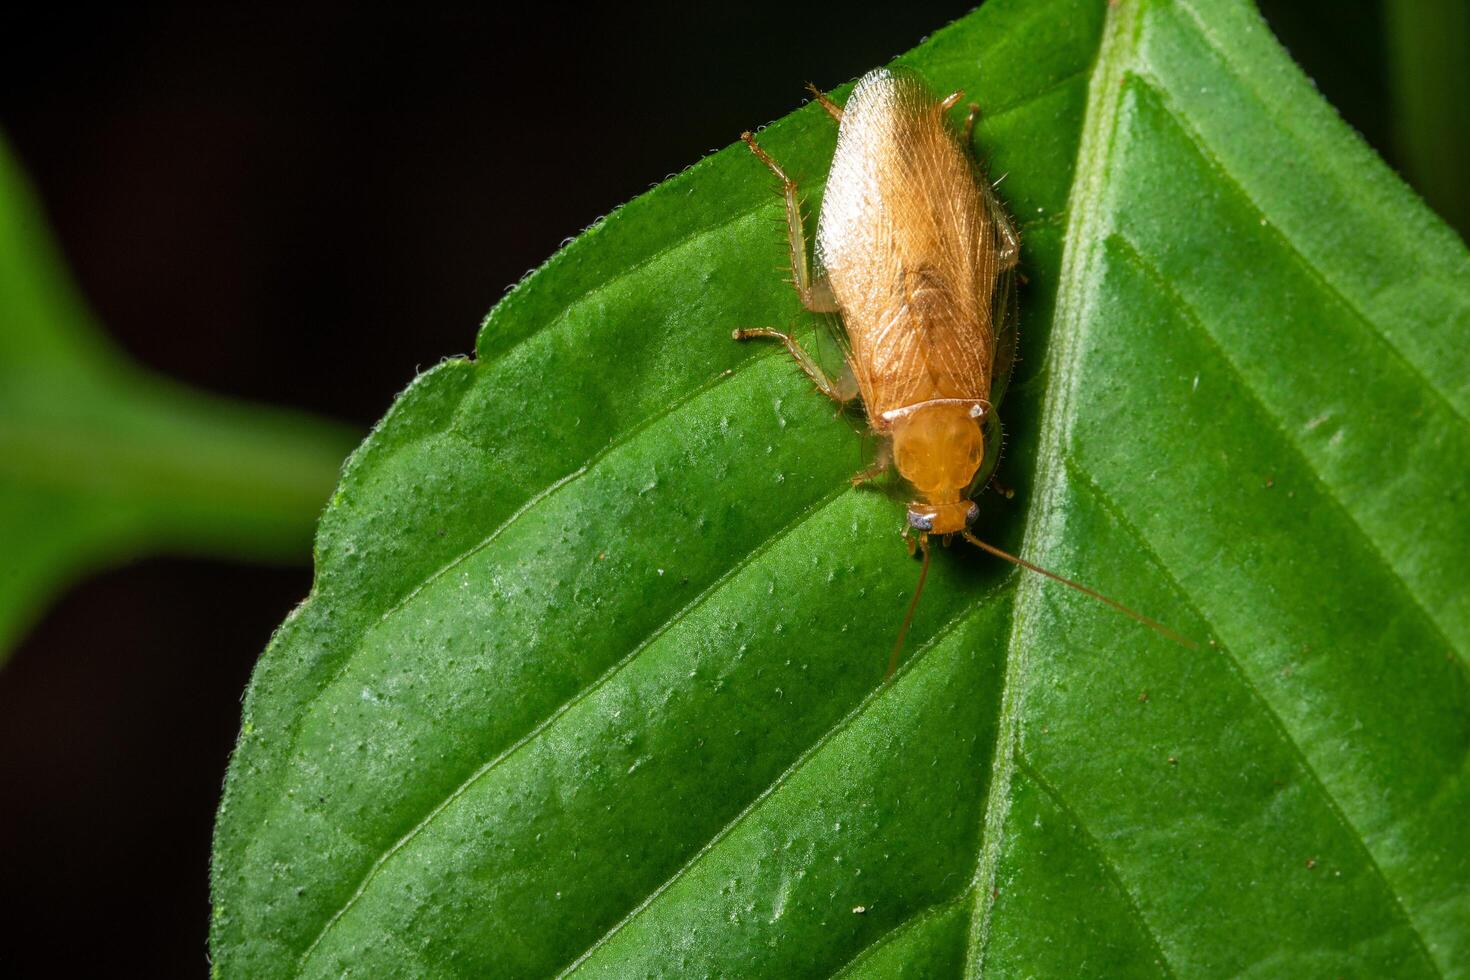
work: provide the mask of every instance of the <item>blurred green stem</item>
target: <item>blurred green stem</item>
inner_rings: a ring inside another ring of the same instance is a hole
[[[160,549],[279,561],[306,561],[314,524],[336,481],[339,467],[358,437],[351,429],[303,414],[216,397],[140,372],[127,371],[92,379],[86,397],[64,402],[12,379],[0,402],[0,482],[61,498],[89,500],[130,517],[124,537]]]
[[[162,551],[270,561],[307,562],[315,523],[334,486],[340,465],[359,435],[342,425],[301,413],[241,402],[193,390],[140,368],[107,338],[76,289],[18,162],[0,138],[0,661],[54,593],[81,575],[100,566]],[[200,341],[207,342],[208,324],[199,326]]]
[[[1386,33],[1395,113],[1395,139],[1405,175],[1440,215],[1464,236],[1470,233],[1470,0],[1385,0]]]

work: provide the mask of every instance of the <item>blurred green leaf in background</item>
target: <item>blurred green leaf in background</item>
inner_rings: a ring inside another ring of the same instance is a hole
[[[1464,0],[1384,0],[1395,127],[1395,143],[1406,178],[1425,196],[1427,202],[1463,235],[1470,232],[1470,96],[1470,4]]]
[[[0,662],[54,593],[87,571],[151,553],[168,552],[275,561],[305,561],[313,528],[355,436],[348,428],[307,415],[210,396],[144,371],[111,345],[93,319],[61,262],[39,207],[9,147],[0,140]],[[210,343],[210,324],[199,323],[198,343]]]
[[[849,486],[861,442],[778,351],[729,341],[732,326],[811,324],[782,279],[781,203],[765,170],[737,145],[705,160],[591,228],[491,311],[473,360],[448,361],[417,379],[352,459],[318,533],[316,588],[264,653],[250,687],[216,833],[212,951],[219,976],[1470,976],[1469,594],[1464,589],[1470,449],[1470,258],[1460,240],[1339,120],[1243,0],[994,0],[903,57],[941,92],[962,87],[986,109],[977,135],[1023,233],[1022,359],[1004,411],[1011,435],[1002,472],[1016,499],[983,501],[983,532],[1207,641],[1188,651],[1078,597],[959,547],[939,554],[899,677],[881,685],[886,655],[917,573],[899,541],[903,510],[882,494]],[[811,105],[766,128],[763,141],[816,198],[833,148],[833,124]]]

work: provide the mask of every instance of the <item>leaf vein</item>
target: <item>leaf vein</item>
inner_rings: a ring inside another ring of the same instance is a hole
[[[1443,649],[1454,651],[1461,665],[1465,666],[1464,658],[1437,620],[1379,546],[1376,540],[1342,501],[1318,471],[1306,451],[1292,436],[1288,427],[1271,409],[1245,376],[1219,340],[1209,329],[1200,315],[1163,277],[1159,271],[1125,235],[1115,232],[1106,239],[1103,247],[1112,247],[1141,274],[1181,313],[1184,320],[1218,355],[1222,363],[1238,382],[1236,388],[1245,392],[1285,445],[1300,462],[1302,469],[1328,504],[1338,512],[1366,546],[1366,550],[1379,565],[1391,584],[1419,615],[1424,625],[1432,632]]]
[[[1131,916],[1153,949],[1157,964],[1164,976],[1173,977],[1178,976],[1164,951],[1159,935],[1150,925],[1135,897],[1125,884],[1116,865],[1103,848],[1100,841],[1056,788],[1040,772],[1036,766],[1017,748],[1016,766],[1038,785],[1042,790],[1072,822],[1080,833],[1084,845],[1093,855],[1120,893]]]
[[[658,639],[703,604],[743,569],[750,566],[791,531],[813,517],[853,488],[844,481],[761,542],[679,610],[661,623],[627,653],[589,684],[579,689],[507,747],[479,767],[437,804],[404,835],[376,859],[347,901],[329,918],[313,941],[301,954],[299,963],[303,964],[337,922],[365,893],[370,883],[391,858],[429,826],[439,815],[484,777],[531,742],[570,710],[604,686]]]
[[[1212,644],[1223,656],[1224,662],[1262,712],[1276,737],[1289,751],[1336,822],[1359,851],[1369,871],[1377,880],[1388,897],[1389,905],[1411,937],[1433,972],[1440,973],[1416,924],[1358,829],[1350,820],[1280,716],[1247,671],[1240,660],[1222,640]],[[1210,621],[1149,540],[1125,515],[1122,510],[1069,453],[1062,459],[1068,470],[1120,527],[1138,543],[1146,558],[1165,578],[1175,593],[1196,618],[1208,625]]]
[[[881,934],[851,957],[830,976],[835,979],[851,973],[882,948],[899,939],[902,935],[926,921],[944,915],[964,901],[970,895],[968,886],[951,897],[922,908],[904,918]]]
[[[565,303],[551,319],[496,351],[492,357],[480,357],[480,363],[487,367],[499,364],[522,346],[554,330],[568,320],[586,302],[625,280],[636,275],[670,255],[744,222],[772,207],[777,198],[764,198],[756,204],[720,217],[712,224],[694,228],[615,274],[599,282]],[[624,205],[603,221],[592,226],[589,231],[604,226],[628,205]],[[717,158],[718,152],[706,158],[684,172],[686,175],[698,169],[701,163]],[[542,268],[547,268],[568,253],[565,249],[546,263]]]
[[[598,463],[634,440],[646,430],[714,388],[760,363],[781,356],[778,352],[754,356],[727,373],[719,374],[681,396],[664,408],[640,421],[590,456],[582,464],[534,493],[506,519],[475,544],[456,555],[429,574],[416,586],[386,610],[353,641],[356,646],[370,633],[380,628],[416,601],[430,586],[485,549],[524,517],[558,492],[587,474]],[[310,709],[350,669],[352,658],[349,652],[335,670],[303,705],[291,738],[293,749],[300,736],[300,730]]]
[[[1169,98],[1161,81],[1144,72],[1132,72],[1128,76],[1158,104],[1206,165],[1227,186],[1233,188],[1244,201],[1261,219],[1266,230],[1279,244],[1298,270],[1320,291],[1337,302],[1357,325],[1361,334],[1372,339],[1385,355],[1418,380],[1430,397],[1463,428],[1470,428],[1470,420],[1454,404],[1447,393],[1436,384],[1373,324],[1367,314],[1334,283],[1327,279],[1296,243],[1281,230],[1235,174],[1228,170],[1215,152],[1185,119]]]
[[[893,679],[874,688],[845,715],[819,736],[802,754],[759,793],[668,879],[654,889],[628,913],[557,975],[559,979],[569,976],[617,934],[649,908],[656,899],[681,879],[778,790],[821,753],[822,749],[873,705],[899,686],[900,681],[926,659],[929,653],[1007,589],[1011,579],[966,606],[939,628],[921,648],[900,667]]]

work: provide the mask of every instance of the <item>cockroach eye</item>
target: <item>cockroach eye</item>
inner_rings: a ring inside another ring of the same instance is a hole
[[[910,510],[908,513],[908,522],[910,527],[923,532],[931,532],[933,528],[934,515],[923,513]]]

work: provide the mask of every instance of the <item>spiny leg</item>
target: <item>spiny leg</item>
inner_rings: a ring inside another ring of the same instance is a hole
[[[1003,489],[994,476],[1002,457],[1003,443],[1003,430],[998,412],[993,410],[986,413],[983,423],[983,438],[985,449],[982,462],[973,479],[967,494],[971,498],[978,497],[987,486],[995,486],[1002,495],[1009,498],[1012,494]]]
[[[873,463],[854,474],[851,478],[852,485],[857,486],[877,478],[886,472],[892,463],[892,450],[890,441],[885,439],[880,442],[877,454]]]
[[[997,272],[1004,272],[1015,268],[1019,263],[1020,242],[1011,220],[992,192],[988,192],[987,196],[998,241],[996,246]]]
[[[984,186],[984,194],[991,217],[996,229],[998,271],[1003,272],[1014,268],[1019,262],[1019,238],[1010,219],[994,194],[993,187],[1000,181]],[[984,172],[988,169],[974,146],[973,131],[982,110],[978,103],[970,103],[964,129],[965,142]]]
[[[813,97],[834,120],[840,123],[843,117],[843,110],[831,101],[829,97],[812,83],[808,82],[806,87]]]
[[[757,157],[782,181],[785,203],[793,280],[793,284],[804,306],[815,313],[836,313],[840,311],[825,278],[814,278],[811,274],[800,203],[796,184],[758,143],[750,132],[744,132],[741,137]]]
[[[833,381],[811,355],[803,349],[792,335],[772,328],[745,328],[732,331],[732,338],[739,341],[755,338],[768,338],[780,340],[800,368],[812,381],[820,392],[840,405],[844,405],[855,397],[856,392],[847,390],[838,382]]]
[[[1020,252],[1020,240],[1010,217],[992,189],[993,185],[987,185],[984,189],[984,195],[995,228],[996,244],[997,272],[1005,272],[1015,268],[1019,264]]]

